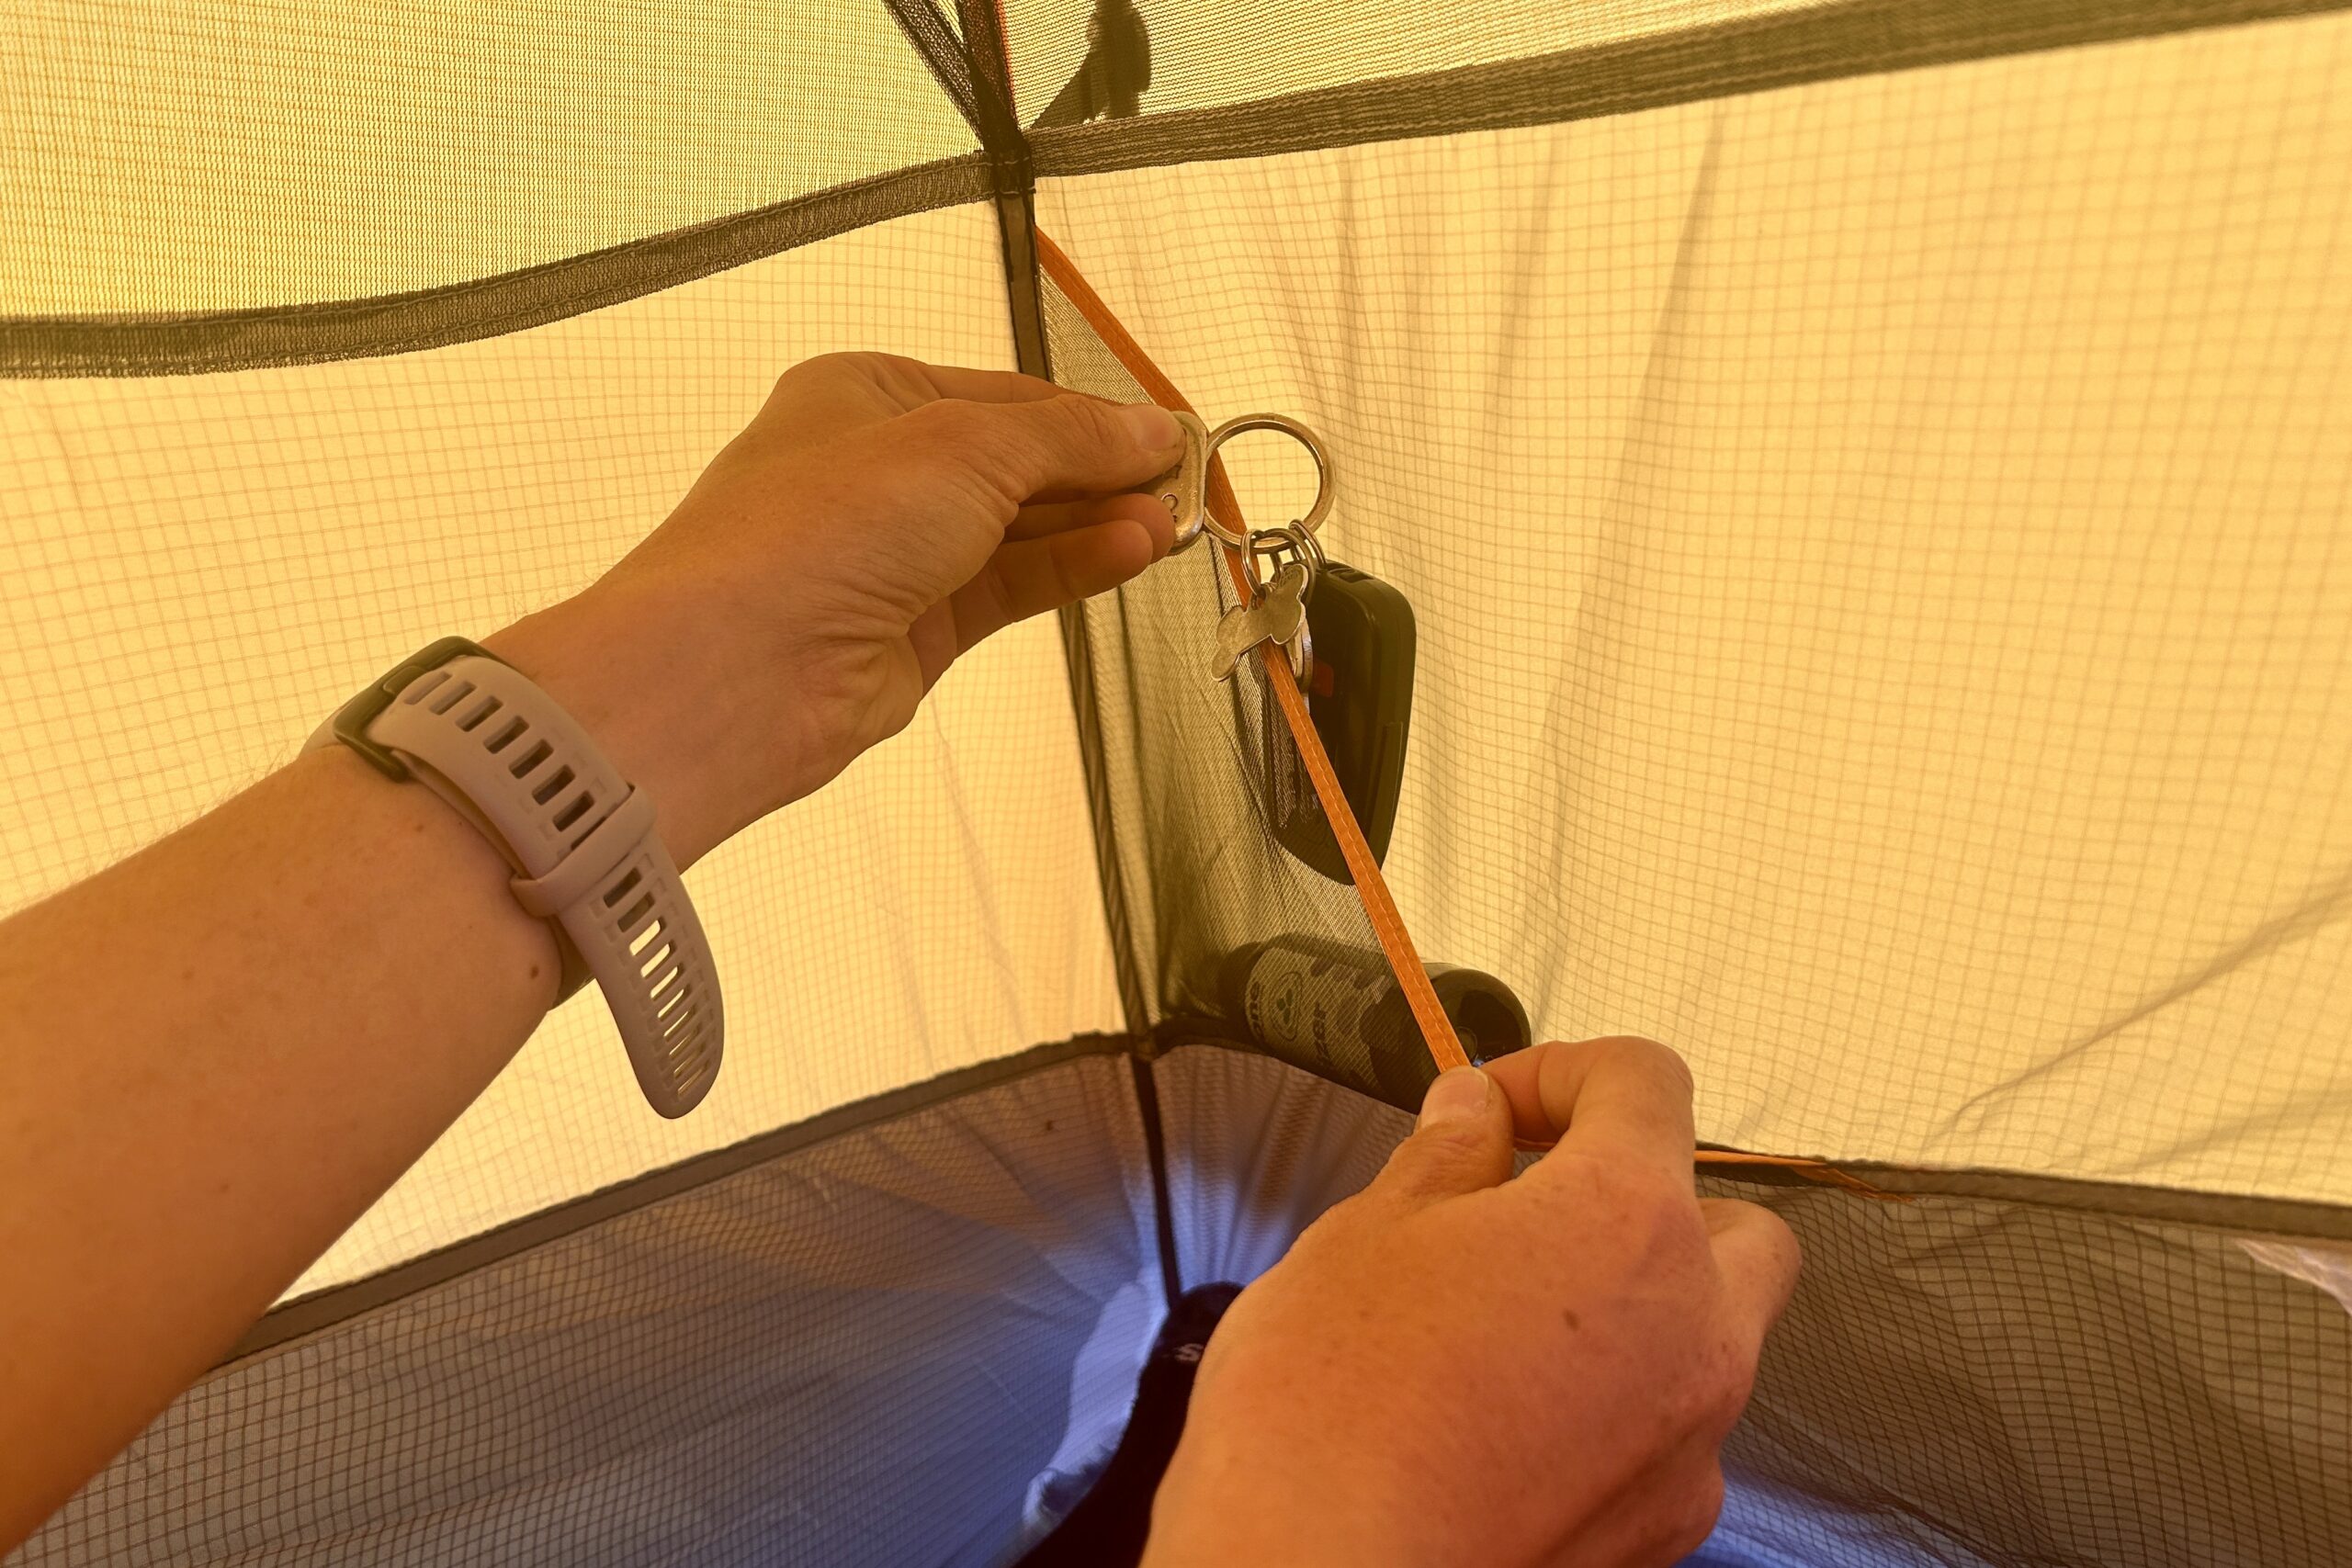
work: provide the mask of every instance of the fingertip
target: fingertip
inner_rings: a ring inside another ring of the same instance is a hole
[[[1168,508],[1155,497],[1147,494],[1125,493],[1104,498],[1101,503],[1105,520],[1121,519],[1131,522],[1144,529],[1149,539],[1150,562],[1157,562],[1171,552],[1174,541],[1175,525]]]
[[[1164,553],[1160,539],[1146,523],[1135,517],[1114,518],[1111,525],[1115,531],[1121,551],[1132,551],[1136,560],[1135,568],[1125,575],[1131,577],[1158,561]]]
[[[1375,1204],[1385,1202],[1412,1207],[1441,1198],[1496,1186],[1510,1178],[1514,1158],[1501,1100],[1484,1071],[1467,1066],[1440,1074],[1428,1088],[1413,1133],[1397,1146],[1365,1193]]]
[[[1561,1129],[1553,1125],[1544,1109],[1540,1091],[1544,1058],[1552,1052],[1566,1048],[1556,1042],[1546,1042],[1492,1058],[1485,1064],[1485,1070],[1510,1108],[1515,1138],[1546,1148],[1556,1139]]]
[[[1532,1143],[1582,1144],[1589,1150],[1690,1171],[1693,1145],[1691,1074],[1680,1055],[1657,1042],[1635,1036],[1611,1036],[1572,1043],[1550,1042],[1495,1059],[1489,1065],[1510,1099],[1517,1134]]]
[[[1803,1265],[1802,1247],[1793,1231],[1779,1214],[1758,1204],[1740,1200],[1712,1198],[1701,1200],[1701,1208],[1719,1269],[1736,1294],[1747,1301],[1766,1327],[1778,1319],[1793,1292]]]
[[[1154,455],[1171,454],[1182,445],[1182,432],[1174,416],[1156,404],[1147,401],[1121,406],[1115,416],[1139,451]]]
[[[1439,1074],[1426,1091],[1416,1127],[1424,1127],[1484,1119],[1495,1089],[1487,1074],[1475,1066],[1461,1066]]]

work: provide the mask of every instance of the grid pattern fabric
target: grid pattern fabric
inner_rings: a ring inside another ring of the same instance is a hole
[[[360,298],[423,288],[535,265],[973,149],[975,140],[878,1],[783,7],[736,0],[613,7],[550,0],[398,0],[392,4],[291,0],[172,0],[130,6],[35,0],[0,16],[0,315],[207,310]]]
[[[2333,15],[1865,77],[1571,124],[1046,181],[1039,220],[1207,418],[1276,408],[1317,428],[1342,468],[1329,551],[1403,589],[1419,616],[1419,686],[1389,876],[1427,959],[1476,964],[1514,984],[1547,1035],[1645,1032],[1674,1043],[1697,1068],[1702,1136],[1734,1147],[2352,1200],[2352,1067],[2341,1022],[2352,1007],[2352,555],[2341,547],[2352,476],[2352,323],[2338,265],[2352,236],[2352,117],[2342,93],[2352,21]],[[1250,836],[1257,731],[1193,656],[1216,610],[1203,558],[1166,563],[1091,618],[1113,759],[1112,804],[1157,1017],[1208,1006],[1223,953],[1288,930],[1344,936],[1350,897]],[[1244,510],[1278,521],[1299,491],[1266,446],[1234,450]]]
[[[2122,1221],[2065,1209],[1942,1197],[1887,1203],[1826,1189],[1789,1189],[1702,1179],[1702,1192],[1766,1203],[1797,1231],[1806,1260],[1792,1305],[1768,1345],[1750,1410],[1725,1450],[1731,1489],[1722,1524],[1693,1568],[2330,1568],[2352,1558],[2352,1313],[2312,1283],[2257,1264],[2238,1237],[2211,1229]],[[1177,1048],[1155,1063],[1185,1281],[1254,1278],[1320,1213],[1370,1180],[1411,1119],[1260,1055],[1205,1044]]]
[[[1230,105],[1338,85],[1493,62],[1815,6],[1824,0],[1509,0],[1495,4],[1436,8],[1409,0],[1131,0],[1149,33],[1151,83],[1139,106],[1148,114]],[[1024,124],[1036,118],[1087,58],[1097,0],[1004,0],[1005,33],[1017,100]]]
[[[194,378],[0,384],[0,908],[14,908],[107,866],[290,759],[321,717],[402,656],[451,631],[477,637],[586,585],[652,528],[790,364],[824,350],[882,347],[948,363],[1009,364],[993,214],[966,207],[902,219],[546,328],[413,355]],[[719,1083],[694,1117],[665,1122],[641,1103],[610,1018],[593,987],[557,1010],[484,1096],[297,1287],[304,1291],[367,1272],[630,1176],[964,1065],[1120,1023],[1059,643],[1049,623],[1013,627],[952,671],[907,732],[865,756],[836,782],[717,851],[689,876],[726,987],[730,1039]]]
[[[167,1564],[740,1563],[986,1568],[1019,1538],[1024,1487],[1045,1467],[1074,1415],[1131,1397],[1133,1364],[1090,1372],[1080,1351],[1120,1297],[1160,1295],[1141,1135],[1125,1062],[1097,1056],[1073,1062],[812,1146],[530,1250],[217,1372],[184,1395],[7,1564]]]
[[[1081,607],[1094,668],[1094,706],[1089,716],[1111,758],[1105,802],[1126,902],[1131,951],[1152,1016],[1217,1014],[1224,1010],[1216,987],[1217,959],[1250,937],[1302,930],[1374,952],[1377,944],[1351,891],[1327,882],[1288,860],[1270,829],[1261,784],[1270,702],[1261,677],[1245,668],[1229,685],[1207,675],[1217,617],[1234,600],[1212,542],[1195,547],[1113,595]],[[1064,386],[1122,401],[1140,400],[1145,393],[1049,279],[1043,284],[1043,312],[1055,378]]]
[[[1067,1062],[804,1148],[529,1249],[222,1370],[192,1390],[8,1563],[413,1562],[989,1563],[1019,1539],[1022,1498],[1073,1433],[1094,1430],[1133,1387],[1136,1297],[1159,1298],[1148,1162],[1125,1062],[1100,1055]],[[2352,1318],[2338,1302],[2222,1233],[2032,1205],[1934,1197],[1911,1204],[1706,1180],[1703,1190],[1768,1202],[1798,1230],[1807,1265],[1727,1454],[1731,1494],[1703,1568],[2327,1568],[2352,1549]],[[1183,1280],[1254,1279],[1321,1212],[1364,1184],[1411,1124],[1408,1116],[1253,1053],[1197,1044],[1153,1062]]]
[[[1179,1275],[1187,1288],[1220,1281],[1248,1283],[1276,1263],[1298,1235],[1328,1208],[1367,1185],[1411,1124],[1407,1115],[1363,1094],[1335,1092],[1330,1084],[1296,1068],[1216,1044],[1178,1045],[1152,1063],[1167,1152],[1166,1173]]]
[[[2352,1314],[2313,1284],[2258,1265],[2232,1235],[2057,1210],[1939,1198],[1902,1204],[1703,1181],[1707,1192],[1763,1201],[1792,1225],[1805,1252],[1804,1283],[1767,1348],[1757,1394],[1725,1456],[1742,1480],[1836,1506],[1844,1517],[1811,1517],[1760,1506],[1733,1520],[1740,1534],[1809,1568],[1882,1568],[1888,1561],[2048,1568],[2333,1567],[2352,1554]]]

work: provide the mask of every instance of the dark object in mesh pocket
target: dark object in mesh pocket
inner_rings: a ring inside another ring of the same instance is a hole
[[[1227,956],[1219,984],[1227,1013],[1272,1055],[1343,1084],[1358,1086],[1403,1109],[1415,1109],[1436,1073],[1434,1062],[1384,955],[1296,933],[1243,946]],[[1483,1062],[1529,1044],[1532,1030],[1523,1008],[1507,985],[1488,974],[1445,964],[1426,965],[1439,998],[1473,1061]]]
[[[1412,704],[1416,636],[1413,611],[1403,594],[1385,582],[1344,563],[1329,560],[1315,575],[1306,608],[1314,657],[1307,690],[1310,716],[1375,863],[1384,863],[1396,813]],[[1352,886],[1353,880],[1329,820],[1280,716],[1269,709],[1264,720],[1268,818],[1283,848],[1329,878]],[[1269,705],[1274,699],[1261,679],[1261,696]]]

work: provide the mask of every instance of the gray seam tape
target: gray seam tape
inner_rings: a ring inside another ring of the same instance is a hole
[[[465,655],[419,675],[367,727],[367,739],[427,765],[416,771],[471,805],[463,814],[483,828],[520,874],[510,884],[526,910],[557,919],[605,994],[648,1102],[664,1117],[681,1116],[702,1099],[716,1077],[723,1044],[723,1009],[708,944],[673,863],[654,831],[654,805],[625,782],[568,713],[520,672],[494,659]]]

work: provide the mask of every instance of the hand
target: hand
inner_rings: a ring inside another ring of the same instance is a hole
[[[1799,1258],[1780,1219],[1757,1205],[1694,1197],[1690,1077],[1678,1055],[1645,1040],[1545,1044],[1437,1079],[1417,1127],[1368,1189],[1326,1213],[1229,1311],[1205,1352],[1183,1437],[1157,1499],[1145,1568],[1464,1563],[1606,1568],[1672,1563],[1705,1539],[1722,1505],[1718,1447],[1745,1406],[1762,1338],[1792,1289]],[[1556,1146],[1512,1180],[1514,1135]]]
[[[1171,466],[1182,440],[1172,418],[1148,404],[1124,408],[1012,373],[939,367],[874,354],[814,358],[786,374],[752,425],[717,457],[667,521],[589,590],[484,640],[560,702],[657,807],[663,839],[682,868],[751,822],[829,780],[866,747],[899,730],[954,658],[1001,626],[1118,585],[1168,552],[1173,520],[1151,496],[1122,492]]]

